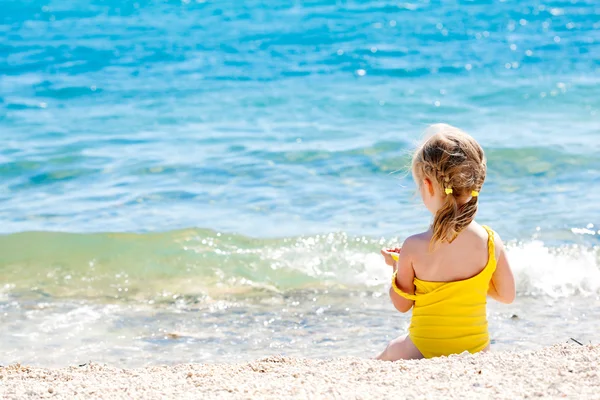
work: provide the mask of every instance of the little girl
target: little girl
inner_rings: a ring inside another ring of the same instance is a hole
[[[431,127],[434,132],[415,152],[412,163],[412,173],[425,205],[434,217],[430,230],[407,238],[401,249],[382,250],[386,263],[393,267],[392,284],[390,297],[396,309],[404,313],[413,309],[408,335],[393,340],[377,358],[381,360],[415,359],[442,356],[468,351],[472,353],[488,350],[490,345],[486,312],[487,295],[503,303],[511,303],[515,297],[515,282],[500,237],[489,228],[474,221],[480,192],[486,176],[486,161],[483,150],[473,138],[457,128],[442,124]]]

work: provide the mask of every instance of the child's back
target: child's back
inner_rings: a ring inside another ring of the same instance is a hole
[[[413,312],[409,333],[410,339],[422,355],[427,358],[469,351],[473,353],[487,349],[490,342],[486,311],[487,298],[490,282],[497,267],[494,234],[489,228],[480,226],[474,222],[451,243],[439,249],[440,255],[435,257],[423,247],[421,234],[409,239],[403,248],[400,261],[404,270],[409,262],[412,266],[414,274],[413,280],[414,290],[412,294],[399,288],[395,280],[393,282],[394,293],[406,301],[414,301]],[[484,242],[478,233],[479,228],[485,232]],[[420,265],[424,275],[420,275],[416,265]],[[479,260],[484,254],[484,261]]]
[[[481,272],[488,262],[488,232],[480,225],[473,222],[451,243],[440,243],[434,252],[429,251],[433,232],[429,231],[411,237],[405,243],[405,249],[409,246],[414,249],[412,263],[416,278],[424,281],[445,282],[464,280],[472,277]]]

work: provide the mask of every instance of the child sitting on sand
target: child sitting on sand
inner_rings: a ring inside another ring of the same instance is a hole
[[[433,134],[415,152],[412,162],[412,175],[418,186],[424,204],[434,217],[432,226],[428,231],[409,237],[400,249],[381,250],[386,262],[393,267],[392,284],[390,297],[396,309],[404,313],[413,309],[408,335],[393,340],[379,356],[380,360],[418,359],[448,355],[468,351],[472,353],[488,350],[490,345],[486,312],[486,298],[489,296],[503,303],[511,303],[515,297],[515,282],[500,237],[489,228],[474,221],[480,192],[486,175],[486,161],[483,150],[473,138],[457,128],[441,124],[432,126]]]

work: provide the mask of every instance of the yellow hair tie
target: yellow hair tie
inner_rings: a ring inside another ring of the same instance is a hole
[[[479,196],[479,192],[475,190],[474,189],[471,193],[472,198],[473,197],[477,197]]]
[[[445,191],[446,195],[452,194],[453,193],[453,189],[449,187],[450,188],[445,188]]]

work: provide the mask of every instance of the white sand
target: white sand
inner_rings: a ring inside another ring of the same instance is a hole
[[[518,353],[496,352],[474,355],[467,354],[429,360],[403,361],[393,363],[351,358],[328,360],[312,360],[272,357],[248,363],[164,366],[130,370],[96,364],[58,369],[12,366],[0,368],[0,397],[12,399],[30,397],[41,398],[212,398],[217,399],[270,398],[274,399],[287,398],[359,398],[366,399],[389,398],[436,398],[508,399],[534,397],[600,399],[600,346],[581,346],[575,344],[557,346],[539,351]]]

